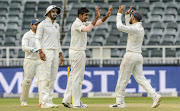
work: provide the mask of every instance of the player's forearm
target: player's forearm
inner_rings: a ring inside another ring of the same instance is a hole
[[[122,19],[121,21],[122,14],[120,13],[118,13],[116,19],[116,24],[118,31],[120,29],[123,24],[122,23]]]
[[[26,46],[28,45],[22,45],[22,50],[25,52],[32,52],[30,50],[33,48],[31,47]]]
[[[42,49],[40,49],[38,50],[39,54],[43,53]]]
[[[126,25],[131,25],[129,24],[130,18],[130,14],[125,14],[125,21]]]
[[[131,31],[131,27],[129,26],[127,26],[123,24],[121,19],[122,15],[121,13],[118,13],[116,19],[116,23],[117,29],[123,32],[130,33]]]
[[[100,25],[104,22],[105,22],[108,17],[107,15],[105,16],[101,19],[97,21],[95,26],[99,26]]]
[[[101,19],[103,21],[101,22],[107,21],[105,20],[109,17],[107,15],[105,16]]]
[[[29,47],[28,44],[29,43],[27,38],[23,37],[22,40],[22,50],[25,52],[30,52],[30,51],[32,47]]]
[[[91,24],[94,26],[95,26],[97,21],[99,17],[97,15],[94,20],[94,22],[93,20]]]
[[[96,22],[95,26],[98,26],[102,24],[102,22],[103,24],[102,19],[100,19]]]
[[[35,41],[36,46],[38,50],[42,48],[41,47],[40,40],[36,38]]]
[[[91,24],[90,24],[87,26],[82,28],[81,31],[84,32],[89,32],[95,27]]]
[[[59,41],[58,45],[59,49],[59,53],[62,52],[60,41]]]
[[[62,52],[60,52],[59,54],[60,55],[58,56],[63,58]]]

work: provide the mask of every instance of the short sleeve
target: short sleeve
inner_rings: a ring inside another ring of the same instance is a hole
[[[84,25],[89,26],[87,25],[91,24],[91,21],[88,21],[84,23],[86,24]]]
[[[81,29],[86,26],[80,22],[76,22],[74,25],[74,29],[80,31],[81,33]]]
[[[41,39],[43,34],[44,27],[43,26],[43,22],[42,22],[38,25],[36,34],[35,38],[37,39]]]

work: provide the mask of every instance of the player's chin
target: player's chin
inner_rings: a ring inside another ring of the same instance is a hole
[[[56,20],[56,17],[51,18],[54,20]]]

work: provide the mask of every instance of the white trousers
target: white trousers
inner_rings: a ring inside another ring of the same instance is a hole
[[[54,92],[54,82],[55,82],[58,71],[59,63],[59,51],[57,50],[43,50],[43,52],[46,56],[46,61],[42,61],[41,59],[42,65],[42,73],[43,71],[42,76],[42,104],[51,103],[52,103],[53,96]]]
[[[24,68],[24,79],[22,85],[23,86],[22,89],[21,98],[21,102],[27,101],[28,96],[29,92],[29,88],[31,84],[32,83],[28,84],[27,85],[26,81],[32,81],[33,77],[36,77],[38,83],[39,82],[42,80],[40,76],[42,74],[41,70],[42,72],[41,64],[41,60],[39,59],[34,59],[36,60],[32,59],[24,59],[23,70]],[[41,97],[39,97],[39,101],[41,101]],[[41,95],[40,93],[42,92],[40,90],[39,95]],[[41,89],[41,87],[38,87],[38,89]]]
[[[80,106],[80,102],[82,86],[82,83],[84,79],[85,66],[86,58],[85,51],[75,51],[70,49],[69,52],[70,61],[71,65],[71,71],[68,81],[65,93],[64,92],[64,97],[62,102],[65,102],[70,103],[71,101],[71,96],[73,96],[73,106]]]
[[[121,64],[120,67],[119,75],[118,80],[115,91],[116,95],[116,103],[118,104],[120,102],[124,101],[125,93],[125,89],[130,79],[130,78],[132,72],[135,79],[151,96],[154,94],[155,94],[155,91],[152,87],[149,82],[145,77],[143,74],[143,58],[141,54],[137,53],[130,52],[126,52],[124,56]]]
[[[33,78],[35,75],[37,79],[40,80],[41,78],[40,77],[42,69],[41,66],[41,60],[39,59],[35,60],[31,59],[24,59],[23,70],[24,68],[24,79],[33,79]]]

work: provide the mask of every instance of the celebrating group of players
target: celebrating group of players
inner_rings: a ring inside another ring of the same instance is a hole
[[[33,77],[35,76],[38,87],[39,93],[39,105],[43,108],[56,108],[60,106],[53,103],[54,84],[58,71],[59,65],[63,66],[64,61],[61,48],[60,39],[60,26],[56,22],[56,17],[61,13],[61,9],[55,5],[51,5],[46,9],[45,18],[41,23],[38,19],[33,19],[31,23],[31,30],[25,33],[22,39],[22,49],[25,53],[24,66],[23,64],[24,72],[24,80],[22,84],[22,89],[20,101],[21,101],[21,106],[27,106],[27,102],[29,91],[30,86],[32,82]],[[121,20],[124,9],[124,5],[119,8],[117,13],[116,22],[117,29],[128,34],[127,46],[125,55],[120,66],[120,70],[118,80],[115,91],[116,93],[116,103],[108,107],[113,108],[125,108],[126,106],[124,101],[125,93],[125,89],[129,81],[132,72],[137,82],[150,94],[153,100],[153,104],[152,107],[154,108],[158,107],[162,98],[161,95],[157,94],[150,84],[144,76],[142,72],[143,62],[143,58],[141,54],[141,49],[144,36],[144,29],[141,22],[142,16],[139,11],[131,11],[132,7],[125,13],[126,25],[123,25]],[[69,51],[69,59],[71,67],[70,77],[69,77],[66,89],[62,103],[66,107],[71,108],[87,108],[87,105],[82,103],[80,99],[81,97],[82,81],[83,83],[85,68],[86,56],[85,52],[87,43],[87,32],[90,32],[94,27],[102,24],[111,14],[113,8],[111,7],[103,18],[99,19],[101,11],[98,6],[96,9],[96,16],[93,21],[87,21],[89,17],[89,10],[85,7],[79,8],[77,13],[78,15],[76,19],[73,23],[71,27],[71,41]],[[73,104],[71,107],[71,98],[73,94]]]

